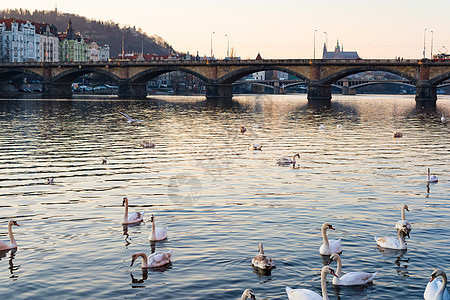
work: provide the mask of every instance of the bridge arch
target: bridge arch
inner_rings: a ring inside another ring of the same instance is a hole
[[[43,81],[44,81],[44,77],[41,75],[32,71],[26,69],[16,68],[12,68],[10,69],[6,69],[0,70],[0,82],[5,81],[14,76],[21,74],[32,76],[37,78],[38,80]]]
[[[310,79],[304,75],[286,68],[275,66],[257,66],[253,67],[241,68],[231,72],[217,79],[217,83],[222,84],[231,84],[236,81],[243,77],[251,74],[256,72],[267,71],[275,70],[287,73],[305,81],[308,83]]]
[[[321,84],[330,84],[334,83],[339,80],[350,75],[370,71],[381,71],[391,73],[407,79],[413,83],[414,85],[417,84],[418,80],[417,78],[407,73],[394,69],[386,67],[372,66],[358,66],[360,67],[347,68],[339,71],[323,78],[320,81]]]
[[[121,78],[112,73],[105,70],[93,67],[83,67],[81,68],[75,68],[67,70],[63,72],[52,78],[52,82],[55,83],[70,84],[77,78],[86,74],[93,73],[101,74],[105,76],[110,78],[115,81],[119,83],[120,79]]]
[[[445,81],[450,78],[450,72],[445,72],[447,73],[442,74],[430,79],[430,84],[436,86],[437,86]]]
[[[163,74],[171,72],[181,72],[190,74],[200,79],[206,83],[207,81],[208,83],[208,78],[199,73],[196,72],[187,68],[179,67],[173,66],[175,67],[169,66],[171,67],[161,67],[148,69],[137,74],[130,78],[129,80],[131,84],[143,84]]]

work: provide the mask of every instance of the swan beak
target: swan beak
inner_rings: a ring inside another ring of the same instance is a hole
[[[334,228],[330,225],[329,229],[335,230],[335,228]]]
[[[437,277],[435,275],[431,275],[431,279],[430,282],[431,282]]]
[[[136,258],[132,258],[132,260],[130,266],[130,267],[133,266],[135,259]]]
[[[339,278],[336,274],[334,270],[330,269],[330,273],[336,277],[337,278]]]
[[[16,222],[13,223],[13,224],[20,227],[20,225]]]
[[[410,236],[409,231],[406,231],[407,237],[410,238]]]

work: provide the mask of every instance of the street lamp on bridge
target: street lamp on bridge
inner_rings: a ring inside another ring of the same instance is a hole
[[[211,35],[211,40],[210,38],[211,44],[211,59],[213,59],[213,34],[215,34],[215,32],[212,32]]]
[[[316,45],[315,38],[317,30],[314,30],[314,43],[313,50],[314,48],[313,55],[313,59],[315,59],[315,50],[316,46],[315,48]]]
[[[423,55],[423,59],[425,59],[426,55],[426,30],[427,30],[425,27],[424,32],[424,42]]]
[[[225,34],[225,35],[227,38],[227,57],[229,57],[229,38],[228,34]]]

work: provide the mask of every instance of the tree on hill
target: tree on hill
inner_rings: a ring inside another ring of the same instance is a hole
[[[157,35],[149,36],[141,28],[121,26],[110,20],[104,21],[88,19],[82,16],[66,13],[62,13],[56,10],[50,11],[40,11],[36,10],[32,12],[21,9],[8,9],[4,10],[0,10],[0,16],[4,18],[14,18],[33,22],[53,24],[56,26],[59,32],[63,32],[67,29],[69,18],[71,18],[74,30],[81,33],[82,36],[93,40],[100,44],[110,44],[110,57],[115,57],[122,52],[122,38],[124,41],[124,49],[125,53],[134,52],[141,52],[142,50],[146,53],[161,55],[173,54],[178,53],[166,41]]]

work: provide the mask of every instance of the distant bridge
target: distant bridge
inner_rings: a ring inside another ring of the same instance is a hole
[[[50,97],[72,97],[71,83],[77,78],[85,74],[92,73],[102,74],[117,82],[119,87],[118,96],[122,98],[143,98],[147,96],[146,83],[156,77],[165,73],[176,71],[192,74],[205,82],[206,88],[206,97],[211,100],[219,100],[232,101],[232,83],[252,73],[261,71],[276,70],[288,73],[304,81],[308,86],[308,103],[312,106],[329,106],[331,102],[331,86],[349,75],[369,71],[381,71],[395,74],[403,78],[416,88],[416,102],[419,107],[435,107],[437,99],[436,87],[450,78],[450,62],[435,62],[427,59],[419,60],[343,60],[275,59],[273,60],[226,60],[178,61],[174,60],[142,62],[113,61],[109,62],[62,63],[22,63],[0,64],[0,82],[5,81],[18,74],[32,75],[38,78],[43,84],[43,92]]]

